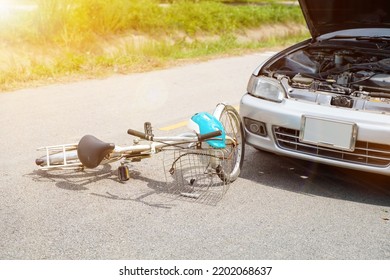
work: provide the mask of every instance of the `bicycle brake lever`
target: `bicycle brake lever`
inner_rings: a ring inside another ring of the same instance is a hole
[[[144,126],[145,135],[152,137],[154,137],[152,129],[152,126],[150,122],[146,122],[145,121]]]

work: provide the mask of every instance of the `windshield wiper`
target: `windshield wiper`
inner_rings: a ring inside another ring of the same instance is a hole
[[[390,42],[390,36],[372,36],[374,37],[366,36],[360,36],[355,38],[357,39],[355,40],[363,40],[373,42]]]
[[[336,40],[351,39],[355,39],[358,37],[356,36],[340,35],[336,35],[331,37],[330,37],[319,40],[320,41],[325,41]]]
[[[373,43],[378,43],[377,46],[378,49],[383,49],[388,47],[390,42],[390,36],[355,36],[341,35],[337,35],[332,37],[331,37],[320,40],[321,41],[341,40],[348,40],[365,41]],[[382,45],[378,44],[380,43],[384,44]]]
[[[390,36],[358,36],[340,35],[336,35],[328,38],[324,38],[324,39],[320,41],[338,40],[349,39],[354,39],[360,41],[382,42],[389,42],[390,40]]]

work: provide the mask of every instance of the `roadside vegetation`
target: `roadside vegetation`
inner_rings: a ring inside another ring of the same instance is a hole
[[[48,0],[19,0],[18,3],[23,9],[6,10],[0,6],[0,38],[0,90],[5,91],[20,87],[53,82],[109,75],[115,73],[126,73],[144,71],[168,66],[185,60],[202,59],[214,56],[235,54],[289,44],[308,37],[302,14],[296,1],[285,2],[266,0],[254,0],[249,3],[243,0],[212,1],[168,0],[164,1],[152,0],[70,0],[66,1]]]

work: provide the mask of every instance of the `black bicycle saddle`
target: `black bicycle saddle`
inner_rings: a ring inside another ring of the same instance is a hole
[[[106,143],[91,135],[86,135],[81,138],[78,144],[77,151],[79,159],[84,166],[90,168],[94,168],[98,166],[107,154],[114,150],[115,146],[113,143]]]

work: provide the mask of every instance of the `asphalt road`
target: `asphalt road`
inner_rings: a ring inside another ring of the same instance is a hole
[[[0,145],[1,149],[0,174],[0,259],[321,259],[390,259],[390,178],[328,167],[280,157],[247,147],[243,170],[240,178],[232,184],[222,199],[194,202],[165,194],[160,158],[153,158],[132,166],[132,179],[124,184],[117,182],[115,173],[117,165],[108,165],[98,169],[75,173],[68,171],[45,172],[37,170],[33,160],[40,155],[35,149],[41,146],[76,142],[85,134],[92,134],[103,140],[123,144],[132,142],[126,132],[128,128],[142,129],[144,120],[152,122],[156,134],[177,133],[183,131],[182,122],[198,111],[211,111],[218,102],[224,101],[237,106],[250,74],[268,54],[255,54],[216,60],[147,73],[111,77],[106,79],[54,85],[0,94]],[[168,127],[170,131],[160,130]]]

